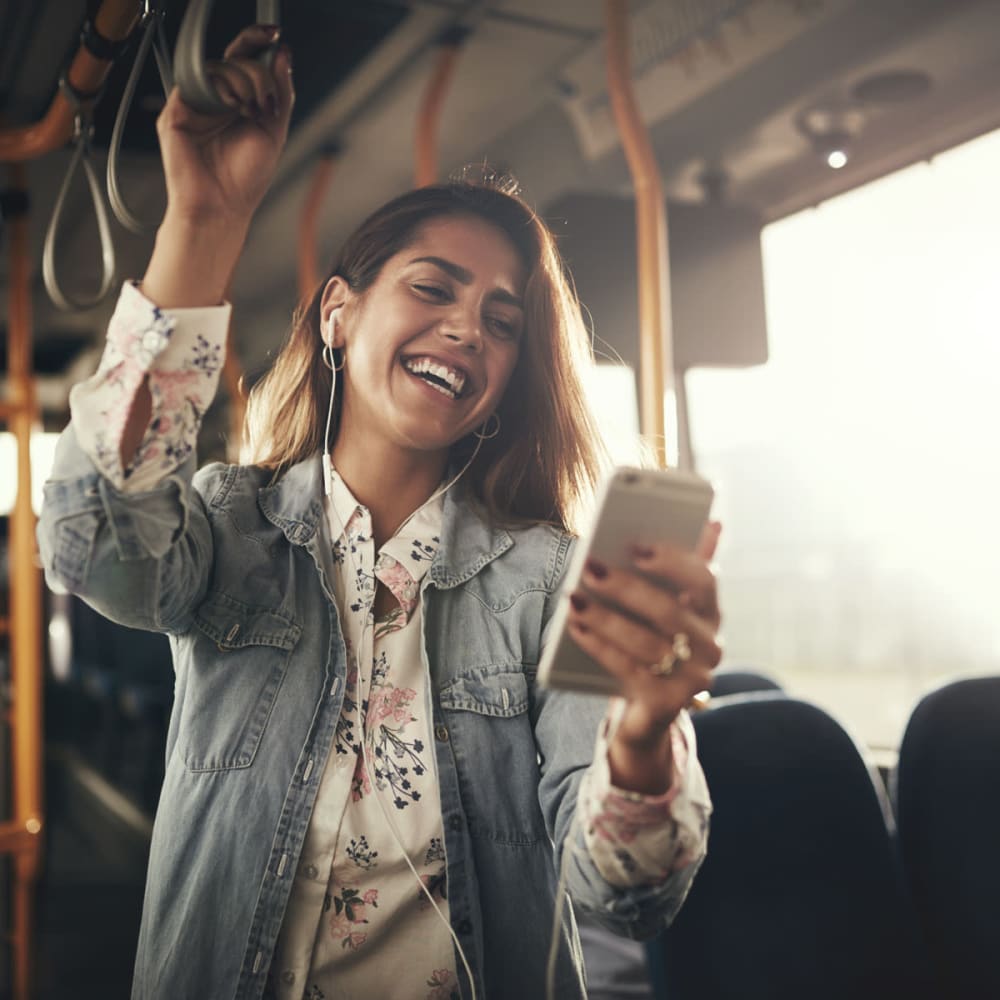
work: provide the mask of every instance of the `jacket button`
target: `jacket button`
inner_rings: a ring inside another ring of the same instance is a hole
[[[463,919],[458,923],[457,928],[458,933],[462,935],[467,935],[471,933],[472,929],[471,921],[467,919]]]
[[[440,742],[447,742],[449,739],[449,733],[447,728],[443,725],[436,725],[434,731],[436,739]]]
[[[307,878],[311,880],[315,880],[318,874],[318,870],[315,865],[310,864],[306,868],[304,872]]]
[[[452,831],[461,831],[463,824],[462,817],[456,814],[451,817],[449,821],[449,825]]]
[[[295,979],[295,975],[294,971],[290,970],[285,970],[282,974],[282,979],[284,983],[288,984],[292,984]]]

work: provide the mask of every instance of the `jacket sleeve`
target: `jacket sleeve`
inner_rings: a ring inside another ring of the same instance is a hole
[[[125,283],[108,327],[105,349],[96,373],[73,388],[70,397],[70,407],[79,445],[116,489],[126,493],[140,493],[154,488],[161,478],[175,472],[194,451],[202,419],[215,394],[224,358],[230,306],[162,310],[145,298],[134,284]],[[137,450],[126,467],[121,466],[120,445],[138,391],[144,380],[148,383],[151,405],[150,420]]]
[[[51,477],[46,484],[37,533],[46,580],[52,588],[76,594],[105,616],[129,627],[181,634],[190,626],[191,614],[206,592],[213,553],[212,536],[202,496],[192,484],[194,456],[148,491],[123,493],[101,474],[79,445],[72,423],[59,438]],[[210,482],[216,467],[208,467],[197,478]]]
[[[704,856],[704,836],[699,837],[700,848],[676,866],[666,865],[667,877],[649,883],[622,885],[605,878],[588,848],[584,816],[585,810],[578,808],[581,786],[594,762],[594,748],[607,713],[607,700],[595,696],[538,688],[534,689],[533,722],[541,762],[540,803],[554,847],[557,870],[565,875],[567,890],[574,904],[589,913],[599,922],[620,935],[640,940],[652,937],[670,923],[679,910]],[[546,609],[542,645],[548,637],[547,629],[557,596],[554,592]],[[556,569],[561,579],[568,557]],[[695,758],[690,764],[701,774]]]
[[[106,617],[132,627],[172,633],[187,631],[191,613],[205,594],[213,554],[211,532],[202,496],[193,484],[196,479],[212,491],[213,466],[195,477],[195,442],[201,419],[217,387],[229,314],[227,305],[205,309],[160,310],[128,282],[123,289],[109,327],[105,351],[96,374],[73,388],[70,398],[71,422],[58,441],[53,469],[46,487],[37,533],[46,579],[53,588],[75,593]],[[138,387],[148,377],[152,400],[151,419],[135,461],[123,470],[119,456],[121,436]]]

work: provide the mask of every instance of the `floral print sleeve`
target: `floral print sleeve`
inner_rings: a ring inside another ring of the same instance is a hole
[[[182,464],[193,451],[203,415],[214,396],[223,362],[230,306],[161,310],[143,296],[133,283],[125,283],[110,324],[104,353],[96,374],[73,388],[70,397],[70,408],[79,443],[101,472],[119,490],[132,493],[147,490]],[[139,387],[147,375],[152,399],[151,420],[133,462],[123,469],[119,453],[122,435]]]
[[[702,857],[706,849],[711,804],[705,779],[696,755],[694,730],[688,715],[682,712],[671,728],[674,773],[669,791],[659,796],[648,796],[618,789],[612,785],[607,754],[610,735],[620,716],[623,702],[614,698],[599,735],[594,760],[581,785],[578,807],[586,845],[596,867],[609,884],[621,888],[655,884]]]

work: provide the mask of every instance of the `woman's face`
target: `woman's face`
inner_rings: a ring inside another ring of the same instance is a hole
[[[424,223],[409,246],[388,260],[370,289],[359,295],[352,292],[342,278],[332,278],[323,297],[322,316],[324,337],[344,350],[343,397],[338,447],[355,434],[368,446],[379,440],[403,450],[433,453],[440,459],[452,444],[483,424],[498,406],[517,360],[524,322],[523,303],[525,267],[510,241],[499,229],[476,217],[445,217]]]

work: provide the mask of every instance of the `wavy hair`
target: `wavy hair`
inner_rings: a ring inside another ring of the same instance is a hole
[[[415,241],[422,225],[438,218],[471,216],[495,225],[510,241],[526,265],[525,320],[518,361],[497,411],[502,421],[498,435],[483,441],[462,480],[497,523],[547,522],[573,530],[582,506],[590,496],[605,461],[604,447],[584,394],[582,375],[592,356],[578,300],[548,227],[516,194],[509,179],[489,177],[475,182],[460,180],[413,190],[385,204],[365,220],[346,241],[330,273],[344,278],[354,292],[362,294],[374,283],[386,261]],[[241,461],[274,470],[278,474],[321,449],[332,377],[342,379],[321,362],[320,302],[328,277],[296,312],[288,334],[271,368],[251,391],[247,404]],[[470,434],[452,445],[452,463],[465,464],[473,454],[477,440]],[[333,434],[338,427],[341,393],[338,385]]]

